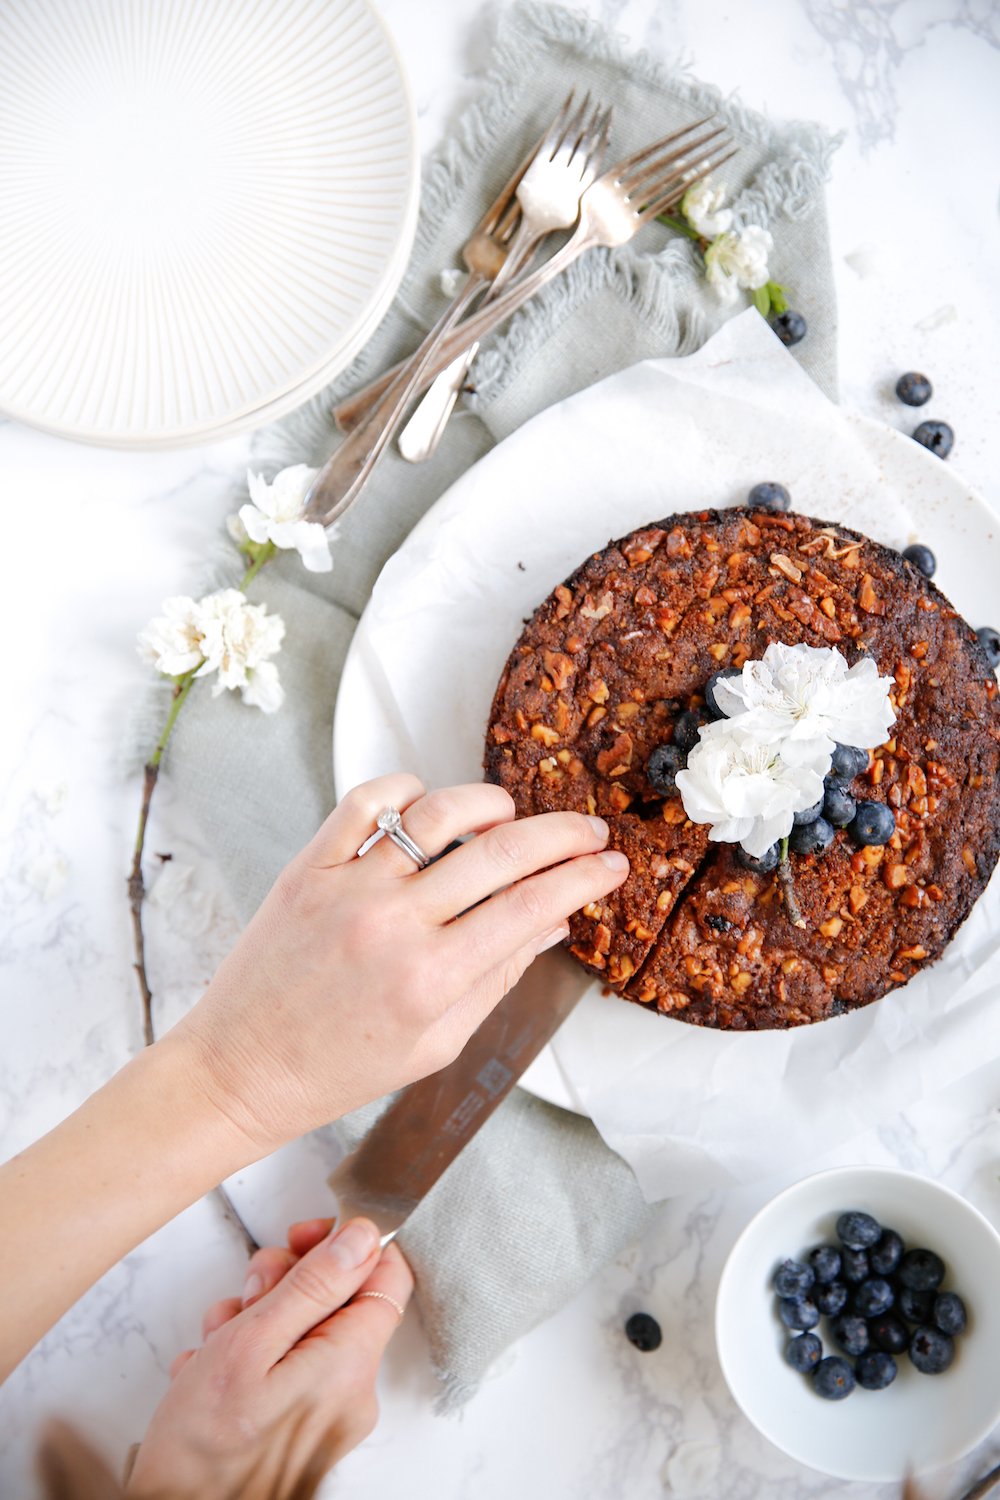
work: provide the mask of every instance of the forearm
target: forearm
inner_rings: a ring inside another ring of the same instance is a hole
[[[198,1067],[183,1036],[171,1034],[129,1064],[63,1123],[0,1169],[0,1380],[4,1379],[45,1332],[101,1275],[144,1239],[228,1175],[263,1153],[215,1107],[201,1084]]]

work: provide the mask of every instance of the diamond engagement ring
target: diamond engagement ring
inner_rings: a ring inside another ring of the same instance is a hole
[[[363,855],[377,842],[386,835],[393,843],[411,858],[420,870],[426,868],[431,862],[429,858],[406,832],[402,825],[401,815],[397,809],[391,806],[383,809],[378,816],[376,832],[371,835],[357,851],[359,857]]]

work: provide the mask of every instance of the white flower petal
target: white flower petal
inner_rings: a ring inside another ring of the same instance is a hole
[[[242,689],[242,699],[245,704],[257,707],[267,714],[275,713],[282,705],[284,700],[284,691],[280,683],[277,667],[271,662],[265,661],[254,669],[249,675],[248,681]]]
[[[250,539],[254,542],[260,544],[269,540],[269,529],[272,524],[267,517],[253,505],[245,504],[239,509],[238,518]]]

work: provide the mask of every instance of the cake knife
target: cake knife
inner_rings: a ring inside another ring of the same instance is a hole
[[[360,1214],[373,1220],[382,1232],[382,1244],[388,1243],[504,1099],[592,982],[569,956],[557,948],[540,955],[470,1039],[458,1057],[444,1069],[403,1089],[356,1149],[341,1162],[328,1180],[338,1198],[338,1220]]]

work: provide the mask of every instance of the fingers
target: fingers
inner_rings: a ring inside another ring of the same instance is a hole
[[[350,1348],[352,1358],[368,1365],[374,1372],[402,1319],[397,1307],[405,1312],[413,1290],[413,1275],[400,1250],[391,1242],[384,1250],[376,1266],[349,1304],[313,1332],[310,1339],[321,1339],[324,1345],[336,1348]]]
[[[407,807],[403,823],[405,831],[425,854],[431,857],[439,854],[458,838],[513,820],[515,816],[514,800],[503,788],[487,783],[476,783],[431,791]],[[383,838],[365,857],[377,869],[387,874],[412,875],[417,868],[413,860],[388,838]]]
[[[466,979],[466,988],[471,988],[486,972],[509,961],[520,950],[533,944],[538,952],[543,939],[564,924],[569,915],[624,883],[630,869],[626,856],[617,851],[605,850],[600,853],[578,857],[515,884],[454,921],[439,935],[449,945],[445,962],[454,966],[457,977]]]
[[[402,811],[423,795],[424,789],[418,777],[400,771],[361,784],[345,794],[305,849],[302,857],[310,864],[327,867],[347,862],[355,856],[359,847],[375,831],[378,814],[387,806],[393,806]]]
[[[311,1329],[334,1313],[361,1287],[375,1266],[379,1253],[379,1230],[366,1219],[353,1219],[322,1241],[295,1263],[283,1278],[247,1310],[246,1317],[254,1323],[256,1336],[268,1357],[278,1360]]]
[[[193,1349],[187,1349],[178,1354],[172,1362],[169,1368],[169,1380],[174,1380],[187,1363],[192,1359],[197,1351]]]
[[[291,1225],[288,1232],[288,1247],[296,1257],[302,1256],[315,1247],[331,1230],[335,1221],[331,1218],[318,1218],[313,1220],[299,1221]]]
[[[609,830],[604,820],[572,812],[552,812],[498,825],[451,854],[425,875],[420,885],[430,905],[430,913],[443,921],[472,906],[508,885],[573,857],[598,851],[606,844]]]
[[[209,1335],[227,1323],[241,1311],[242,1303],[240,1298],[227,1298],[216,1302],[207,1309],[202,1318],[202,1339],[207,1339]]]
[[[249,1261],[242,1296],[242,1306],[246,1307],[277,1284],[296,1262],[298,1256],[290,1250],[277,1247],[263,1247],[256,1251]]]

